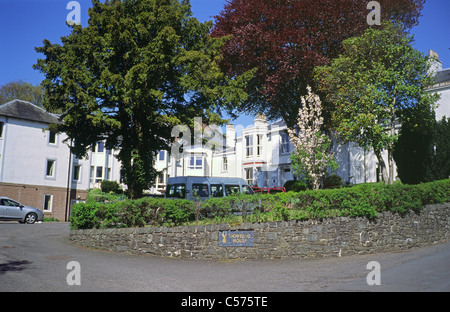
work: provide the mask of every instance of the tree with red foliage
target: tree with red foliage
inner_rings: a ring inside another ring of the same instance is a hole
[[[367,17],[370,12],[367,8],[369,1],[355,0],[230,0],[216,18],[212,36],[231,36],[223,48],[222,67],[231,79],[251,70],[256,70],[253,78],[247,86],[248,97],[244,104],[236,109],[235,113],[244,112],[253,114],[264,113],[270,119],[282,117],[289,126],[293,126],[301,103],[300,98],[306,94],[307,85],[312,85],[314,92],[313,69],[317,66],[326,65],[342,52],[342,42],[348,38],[361,35],[367,27],[382,27],[380,26],[368,26]],[[425,0],[379,0],[381,7],[381,20],[391,20],[403,24],[405,32],[417,24]]]

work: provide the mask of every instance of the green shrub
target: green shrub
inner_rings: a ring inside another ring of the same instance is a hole
[[[77,203],[72,208],[70,219],[70,229],[86,229],[97,228],[99,225],[97,219],[95,215],[97,210],[100,208],[101,204],[95,203]]]
[[[117,181],[103,180],[102,179],[101,186],[101,191],[105,193],[113,193],[118,194],[123,192],[120,188],[120,186],[118,182]]]
[[[271,194],[239,195],[217,198],[211,198],[203,202],[196,202],[180,199],[150,198],[144,198],[136,200],[126,200],[103,203],[94,201],[73,205],[70,221],[72,229],[106,228],[113,227],[141,227],[147,225],[158,226],[162,225],[171,226],[181,225],[195,221],[208,223],[227,222],[231,223],[242,222],[260,222],[284,220],[303,220],[329,218],[342,216],[351,217],[365,217],[373,220],[379,212],[388,211],[395,213],[404,214],[410,211],[418,212],[427,204],[450,202],[450,179],[417,185],[405,185],[398,183],[387,185],[380,183],[368,183],[354,186],[350,188],[315,190]],[[101,192],[95,191],[91,196],[99,196]]]
[[[324,180],[323,185],[324,189],[331,188],[339,187],[343,186],[343,181],[341,177],[335,174],[334,174],[324,178]]]
[[[124,199],[126,197],[123,195],[111,193],[106,193],[101,190],[101,189],[92,189],[88,191],[86,202],[90,203],[97,202],[103,203],[110,202],[111,202]]]
[[[301,181],[291,180],[285,183],[284,186],[287,192],[291,191],[298,192],[303,191],[307,189],[307,184]]]

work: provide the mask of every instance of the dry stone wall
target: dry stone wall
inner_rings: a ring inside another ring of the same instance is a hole
[[[165,257],[172,257],[206,259],[274,259],[332,257],[402,250],[447,242],[449,237],[450,203],[426,206],[419,214],[411,212],[403,216],[389,212],[380,213],[373,222],[363,218],[350,218],[344,217],[322,220],[252,223],[233,225],[228,224],[167,227],[156,227],[112,229],[71,230],[70,241],[82,246],[120,252],[155,255]]]

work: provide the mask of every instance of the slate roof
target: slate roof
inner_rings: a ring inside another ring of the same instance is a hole
[[[450,68],[448,69],[446,69],[436,72],[436,81],[435,83],[437,84],[445,82],[449,82],[450,80]]]
[[[56,114],[52,114],[47,112],[43,109],[29,102],[17,99],[1,105],[0,106],[0,116],[4,116],[33,121],[48,124],[60,124],[59,116]]]

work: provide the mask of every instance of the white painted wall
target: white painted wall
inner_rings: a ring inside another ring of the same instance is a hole
[[[91,180],[91,166],[95,166],[103,167],[103,178],[105,178],[105,168],[111,168],[109,179],[119,181],[120,175],[120,164],[111,151],[97,152],[89,152],[87,158],[78,159],[72,154],[69,165],[70,150],[67,143],[62,142],[68,137],[63,133],[56,134],[56,144],[49,143],[49,131],[45,130],[48,126],[47,124],[15,118],[0,116],[0,122],[4,122],[2,135],[0,139],[0,182],[7,183],[37,185],[66,188],[69,179],[70,187],[85,190],[95,187]],[[53,176],[47,176],[47,160],[55,160],[54,172]],[[77,182],[73,178],[73,169],[75,165],[80,165],[80,178]]]

